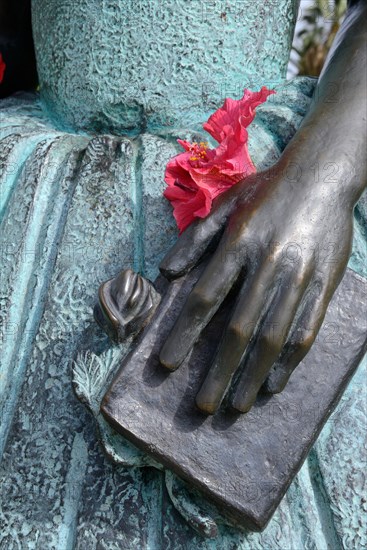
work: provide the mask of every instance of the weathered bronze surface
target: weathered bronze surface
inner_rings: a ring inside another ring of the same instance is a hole
[[[221,511],[242,526],[257,530],[264,528],[300,467],[325,422],[336,405],[366,349],[366,322],[367,292],[365,280],[349,269],[332,300],[322,328],[310,353],[294,372],[283,392],[275,396],[261,395],[248,414],[231,413],[223,407],[215,416],[204,415],[195,405],[196,394],[204,378],[231,304],[227,302],[210,323],[190,356],[176,372],[170,373],[159,364],[160,348],[182,308],[182,304],[199,274],[196,270],[171,283],[155,315],[134,350],[125,360],[118,375],[106,395],[102,404],[102,412],[110,423],[127,438],[200,490],[206,496],[220,506]]]
[[[33,0],[33,26],[42,97],[24,94],[1,101],[1,171],[2,257],[0,426],[1,474],[0,548],[80,548],[97,549],[103,547],[205,550],[212,545],[186,528],[167,497],[162,472],[138,470],[136,461],[131,468],[112,466],[99,449],[90,416],[70,392],[70,366],[89,349],[93,360],[84,362],[85,388],[97,410],[105,376],[113,366],[120,348],[111,348],[91,319],[97,284],[114,276],[121,265],[145,269],[150,277],[163,251],[168,249],[174,238],[173,221],[162,196],[164,164],[176,152],[175,139],[202,119],[184,106],[200,103],[202,74],[215,82],[204,99],[204,108],[215,108],[219,97],[218,86],[224,78],[232,91],[246,85],[254,88],[270,81],[280,87],[272,105],[264,110],[250,139],[255,166],[275,161],[300,124],[312,87],[299,79],[282,89],[292,29],[293,0],[262,3],[249,2],[245,15],[238,1],[224,20],[219,2],[202,3],[208,21],[199,21],[198,2],[156,1],[136,3],[125,0],[102,1]],[[364,404],[361,392],[364,371],[362,367],[316,445],[265,533],[255,535],[222,529],[214,546],[223,549],[299,549],[304,541],[316,548],[367,548],[361,512],[365,496],[363,489],[363,448]],[[355,215],[356,234],[353,262],[363,267],[363,231],[358,229],[366,219],[366,201]],[[343,109],[353,111],[350,100],[354,82],[351,74],[352,89],[346,87],[336,113],[336,121]],[[167,133],[167,103],[172,105],[182,121]],[[134,140],[121,136],[121,118],[127,118],[139,136]],[[118,464],[130,464],[129,444],[114,434],[115,445],[127,453]],[[8,66],[0,92],[14,73],[14,55],[7,56],[1,45]],[[176,71],[177,49],[172,47],[171,35],[182,48],[182,71]],[[158,5],[163,13],[160,32],[150,16]],[[176,72],[182,88],[168,78],[156,79],[144,65],[156,75]],[[348,124],[341,134],[347,143],[355,138]],[[203,49],[187,47],[193,37],[202,40]],[[150,91],[158,90],[157,101],[149,102]],[[26,65],[25,47],[19,48],[21,62]],[[218,49],[220,34],[230,40]],[[175,491],[182,496],[183,489],[176,483]],[[148,55],[139,56],[139,44]],[[341,153],[334,147],[336,163]],[[329,89],[331,99],[337,81]],[[142,456],[137,464],[148,464]],[[2,0],[1,7],[12,1]],[[18,1],[14,9],[20,14]]]
[[[210,217],[190,226],[161,263],[161,272],[171,281],[156,315],[145,331],[139,344],[124,362],[120,373],[106,395],[102,407],[103,414],[124,435],[202,491],[241,525],[261,530],[267,523],[345,387],[360,359],[366,342],[365,328],[361,333],[364,311],[360,300],[358,306],[351,300],[350,288],[358,300],[362,284],[355,275],[347,274],[341,287],[334,295],[344,275],[351,249],[353,229],[353,209],[367,183],[365,121],[366,103],[364,73],[366,58],[366,4],[360,3],[349,11],[316,89],[311,107],[296,135],[273,167],[239,183],[217,200]],[[271,394],[283,393],[273,398],[258,396],[261,389]],[[335,340],[332,329],[339,331]],[[343,349],[343,340],[350,344]]]
[[[217,410],[236,375],[238,380],[231,404],[239,412],[246,412],[251,408],[262,385],[267,380],[268,389],[275,393],[283,390],[292,372],[309,351],[322,324],[329,302],[342,278],[350,255],[353,231],[353,209],[367,183],[366,146],[366,115],[367,109],[365,85],[367,18],[367,5],[360,1],[347,15],[317,86],[311,106],[300,128],[277,163],[270,169],[244,180],[219,197],[210,216],[189,227],[168,254],[161,266],[162,273],[172,279],[185,273],[199,262],[215,238],[218,243],[204,271],[187,300],[160,353],[161,363],[170,371],[178,369],[206,326],[235,285],[239,288],[235,307],[221,336],[214,345],[217,351],[197,396],[197,405],[203,412],[211,414]]]
[[[153,285],[138,274],[134,273],[131,269],[126,269],[121,272],[114,278],[107,281],[100,286],[99,291],[99,302],[94,309],[94,317],[101,327],[115,342],[122,342],[129,336],[137,333],[148,323],[160,301],[160,296],[155,290]]]

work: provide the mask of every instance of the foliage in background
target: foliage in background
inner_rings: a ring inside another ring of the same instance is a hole
[[[347,0],[315,0],[312,6],[303,9],[301,0],[301,5],[300,12],[301,18],[300,25],[301,29],[296,35],[297,48],[294,44],[293,49],[298,56],[297,65],[299,75],[307,75],[317,77],[320,73],[335,36],[340,26],[345,14],[347,6]]]

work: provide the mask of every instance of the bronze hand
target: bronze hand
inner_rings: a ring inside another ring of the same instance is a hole
[[[300,129],[274,168],[238,184],[218,199],[212,214],[186,231],[163,261],[160,269],[169,278],[180,276],[198,263],[214,238],[224,232],[204,272],[189,296],[160,356],[162,364],[174,371],[182,362],[235,283],[241,281],[241,287],[232,316],[220,342],[214,362],[197,396],[197,406],[206,413],[215,413],[235,376],[236,383],[231,400],[233,407],[242,412],[248,411],[265,381],[270,392],[280,392],[294,369],[310,349],[323,320],[328,304],[344,273],[351,249],[353,208],[366,184],[366,106],[365,83],[366,31],[366,3],[360,1],[351,7],[321,76],[311,108]]]

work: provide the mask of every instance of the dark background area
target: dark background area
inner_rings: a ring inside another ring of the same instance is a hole
[[[37,86],[37,75],[31,25],[31,0],[0,0],[0,52],[5,63],[6,67],[3,80],[0,86],[0,98],[3,98],[19,90],[34,90]]]

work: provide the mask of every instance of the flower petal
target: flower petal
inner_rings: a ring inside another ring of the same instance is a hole
[[[188,159],[182,158],[187,155],[187,153],[183,153],[171,159],[167,165],[165,175],[165,182],[170,186],[174,186],[177,180],[183,185],[190,188],[195,186],[192,178],[190,174],[190,170],[191,166],[189,164]]]
[[[202,218],[207,216],[210,211],[212,203],[212,199],[207,190],[198,188],[196,192],[189,192],[179,188],[180,187],[170,187],[165,190],[164,195],[171,203],[174,209],[173,213],[180,232],[180,234],[198,217]]]
[[[1,52],[0,55],[0,85],[3,79],[6,67],[6,65],[4,61]]]
[[[191,143],[185,140],[177,139],[177,142],[187,151],[189,151],[192,145]]]
[[[269,95],[275,92],[263,87],[258,93],[245,89],[242,99],[238,100],[227,98],[222,107],[214,113],[202,127],[219,143],[215,149],[210,149],[204,144],[193,143],[183,140],[177,141],[186,151],[171,159],[167,166],[165,176],[165,180],[168,186],[163,195],[172,203],[177,224],[181,233],[196,217],[206,217],[210,211],[213,199],[252,173],[257,172],[249,154],[247,145],[248,137],[247,126],[254,120],[256,107],[265,101]]]

